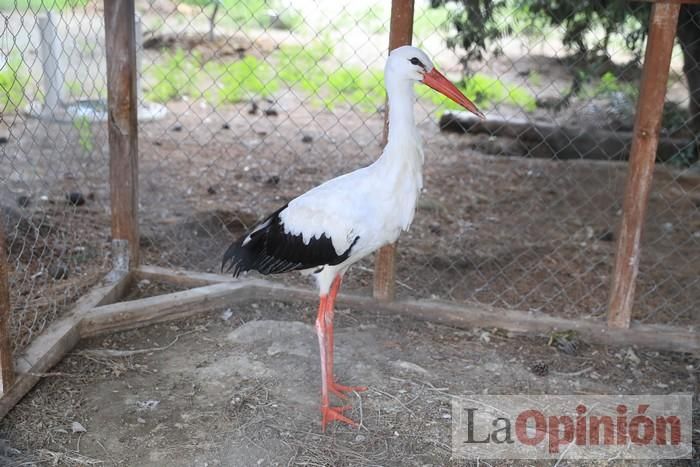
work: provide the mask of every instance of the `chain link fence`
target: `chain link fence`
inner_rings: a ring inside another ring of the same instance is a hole
[[[630,141],[641,63],[624,45],[620,34],[612,34],[606,61],[576,56],[565,46],[563,29],[526,22],[518,2],[506,3],[495,20],[514,29],[481,57],[465,61],[466,51],[456,42],[458,4],[416,2],[414,40],[489,116],[485,124],[475,124],[430,90],[417,86],[416,115],[426,151],[425,186],[413,227],[399,239],[397,266],[398,296],[472,302],[522,310],[539,310],[565,317],[602,319],[606,313],[627,165],[623,160]],[[218,272],[222,253],[231,241],[262,216],[323,181],[372,162],[381,152],[385,98],[382,79],[390,17],[390,3],[371,0],[345,2],[250,0],[192,1],[138,0],[139,124],[139,201],[142,257],[145,264]],[[109,263],[109,199],[105,102],[104,30],[100,2],[79,2],[75,5],[55,5],[48,23],[54,24],[55,38],[45,31],[46,9],[17,6],[2,10],[5,27],[1,40],[0,84],[3,88],[0,202],[9,239],[14,343],[19,348],[105,272]],[[700,257],[700,186],[692,130],[688,125],[688,93],[680,48],[673,60],[659,158],[644,237],[634,320],[690,326],[697,318],[694,306],[700,302],[697,268]],[[371,257],[356,265],[348,275],[347,288],[370,293],[373,267]],[[280,279],[295,282],[306,280],[291,274]]]
[[[12,343],[16,349],[21,349],[103,277],[109,266],[109,220],[108,153],[106,128],[95,114],[106,94],[103,21],[101,12],[89,5],[84,8],[45,9],[39,2],[0,2],[0,169],[0,220],[4,226],[9,257]]]

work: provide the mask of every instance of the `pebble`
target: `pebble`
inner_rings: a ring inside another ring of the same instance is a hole
[[[602,232],[599,237],[599,240],[603,241],[610,242],[614,240],[614,235],[612,231],[608,230]]]
[[[67,265],[60,261],[56,263],[49,266],[48,273],[53,279],[58,280],[67,279],[69,274],[69,270]]]
[[[25,195],[21,195],[16,200],[19,207],[26,208],[27,206],[28,208],[31,203],[31,197]]]
[[[304,143],[310,143],[313,141],[313,137],[311,135],[305,134],[304,134],[301,141]]]
[[[70,192],[66,194],[66,198],[69,204],[75,206],[81,206],[85,204],[86,200],[86,199],[82,193],[78,192]]]
[[[251,101],[250,104],[250,106],[248,110],[248,114],[250,115],[254,115],[256,114],[258,110],[258,106],[256,102],[255,101]]]

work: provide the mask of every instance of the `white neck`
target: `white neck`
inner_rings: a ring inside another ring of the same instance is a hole
[[[388,144],[400,142],[404,142],[409,135],[414,136],[417,131],[415,126],[414,113],[414,83],[409,80],[398,80],[388,76],[386,82],[388,98],[389,116],[389,121]]]
[[[397,218],[401,229],[407,230],[412,221],[415,210],[415,205],[422,187],[422,174],[423,152],[419,135],[415,123],[413,106],[414,102],[413,81],[396,79],[390,73],[385,76],[388,98],[389,116],[388,140],[381,157],[372,166],[374,176],[381,180],[380,187],[391,194],[393,215]]]
[[[390,164],[394,170],[409,167],[420,171],[423,160],[423,154],[419,135],[415,124],[414,111],[414,81],[396,78],[390,72],[384,76],[388,97],[388,107],[389,111],[387,144],[381,157],[377,162]]]

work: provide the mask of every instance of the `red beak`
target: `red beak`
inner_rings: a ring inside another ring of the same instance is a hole
[[[463,94],[460,90],[435,68],[434,68],[429,72],[424,73],[424,77],[422,83],[437,91],[462,106],[482,119],[486,118],[484,114],[478,109],[474,103],[465,96]]]

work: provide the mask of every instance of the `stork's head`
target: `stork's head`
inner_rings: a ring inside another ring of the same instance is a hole
[[[431,61],[423,51],[415,47],[409,46],[402,46],[391,51],[385,69],[385,74],[394,76],[398,79],[402,79],[421,82],[449,98],[481,118],[485,118],[484,114],[478,109],[474,103],[470,100],[440,72],[436,69]]]

